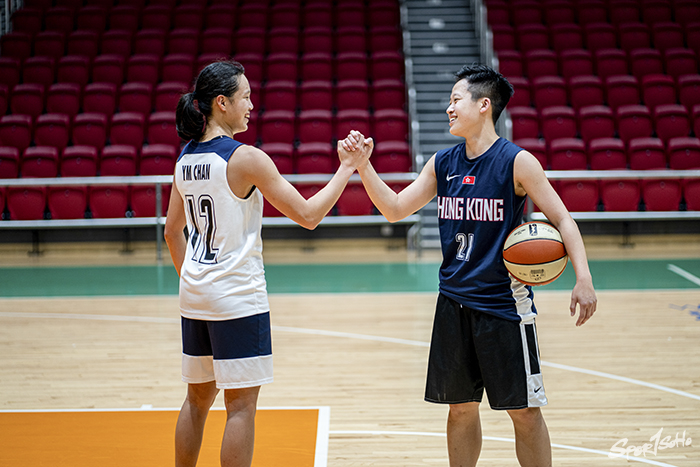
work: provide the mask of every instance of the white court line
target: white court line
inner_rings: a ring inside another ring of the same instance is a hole
[[[446,437],[445,433],[417,432],[385,431],[370,431],[348,430],[334,430],[329,432],[331,435],[346,434],[371,435],[396,435],[411,436]],[[610,453],[605,451],[554,443],[550,443],[552,447],[556,448],[602,455],[608,457]],[[678,467],[670,464],[633,456],[625,456],[625,459],[662,467]],[[482,436],[484,440],[505,442],[514,443],[515,439],[498,437]]]
[[[130,316],[114,315],[71,314],[49,313],[0,312],[0,317],[21,318],[52,318],[75,319],[110,321],[123,321],[161,323],[175,324],[180,322],[180,318],[134,317]],[[272,331],[278,331],[304,334],[348,338],[429,348],[430,344],[426,342],[388,337],[341,332],[282,326],[271,326]],[[543,361],[541,365],[563,370],[581,373],[614,380],[645,387],[700,401],[700,396],[672,388],[618,375],[566,365]]]
[[[668,264],[667,267],[668,270],[675,273],[684,278],[700,286],[700,278],[677,266],[673,264]]]

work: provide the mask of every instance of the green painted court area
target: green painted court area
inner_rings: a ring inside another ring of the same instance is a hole
[[[51,267],[24,267],[0,268],[0,297],[98,296],[143,295],[170,295],[178,293],[178,277],[172,265],[164,263],[160,266]],[[322,264],[266,265],[266,275],[269,293],[359,293],[388,292],[437,292],[439,263],[408,263]],[[700,289],[700,259],[680,260],[661,260],[589,261],[597,290],[643,289]],[[551,284],[539,287],[538,290],[570,290],[574,284],[573,268],[569,265],[561,277]]]

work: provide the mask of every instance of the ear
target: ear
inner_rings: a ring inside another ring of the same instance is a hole
[[[226,111],[226,107],[227,101],[226,97],[222,95],[218,95],[216,98],[216,103],[220,110],[222,111]]]
[[[481,105],[479,109],[480,113],[484,113],[488,111],[491,108],[492,104],[489,98],[488,97],[484,97],[481,103]]]

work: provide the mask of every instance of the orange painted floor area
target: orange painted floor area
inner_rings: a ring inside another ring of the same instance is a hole
[[[174,430],[178,414],[178,410],[135,410],[127,411],[23,412],[1,412],[0,418],[0,465],[18,467],[84,467],[163,466],[174,465]],[[259,409],[256,418],[256,438],[253,467],[314,467],[320,409],[286,409]],[[212,410],[208,418],[198,465],[205,466],[218,466],[220,445],[225,421],[225,410]]]

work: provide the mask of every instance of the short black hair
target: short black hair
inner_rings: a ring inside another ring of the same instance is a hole
[[[514,93],[514,89],[507,79],[497,71],[485,65],[474,64],[463,66],[455,75],[456,82],[466,79],[468,83],[468,90],[471,94],[474,101],[484,97],[488,97],[492,103],[492,117],[495,124]]]

